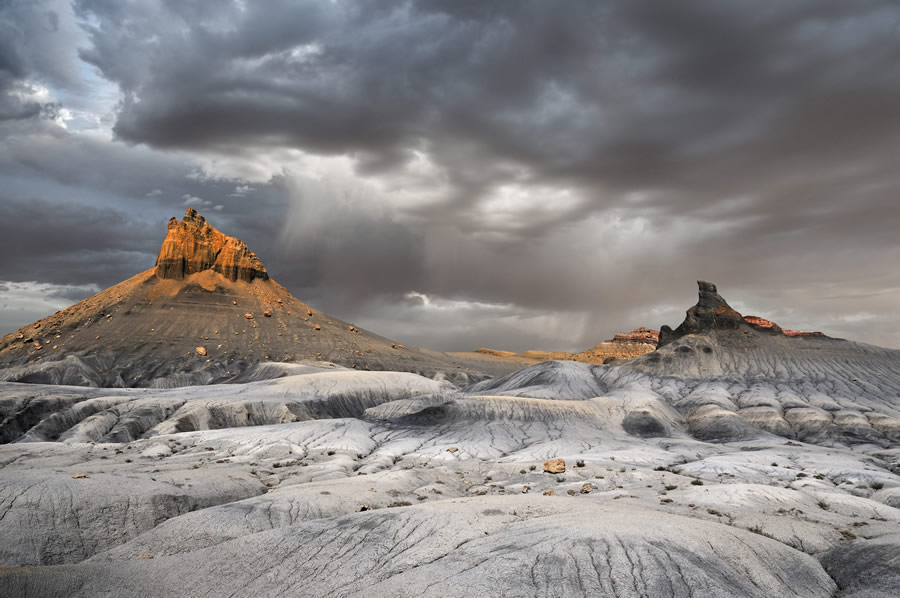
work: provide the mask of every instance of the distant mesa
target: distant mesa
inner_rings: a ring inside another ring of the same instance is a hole
[[[656,348],[659,332],[642,326],[629,332],[618,333],[611,339],[600,343],[589,349],[577,353],[530,350],[520,353],[484,348],[479,349],[475,352],[501,357],[514,358],[516,357],[531,360],[535,362],[557,360],[566,360],[584,362],[598,365],[631,358],[651,352]]]
[[[812,332],[808,332],[782,328],[772,321],[757,316],[750,315],[744,316],[744,320],[753,327],[757,329],[764,330],[779,331],[786,336],[793,337],[825,337],[824,333],[818,331]]]
[[[250,282],[255,279],[269,279],[268,273],[262,263],[241,240],[226,235],[214,228],[192,208],[188,208],[187,212],[181,222],[173,217],[168,224],[168,234],[163,243],[156,261],[156,276],[162,279],[182,279],[186,276],[208,270],[212,270],[221,274],[230,280]]]
[[[640,327],[629,332],[616,334],[614,337],[606,342],[611,343],[618,343],[622,344],[635,343],[639,343],[651,345],[655,347],[658,343],[659,337],[659,332],[655,330],[643,327]]]
[[[822,332],[805,332],[783,329],[773,322],[757,316],[743,316],[731,307],[718,292],[715,284],[705,281],[698,281],[699,295],[697,304],[688,310],[684,321],[674,330],[665,324],[660,328],[658,347],[662,347],[687,335],[717,330],[737,330],[745,326],[772,334],[796,337],[809,336],[825,337]]]

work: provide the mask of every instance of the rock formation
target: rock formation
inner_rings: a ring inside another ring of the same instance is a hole
[[[614,337],[606,342],[611,343],[629,344],[636,343],[641,343],[656,346],[659,339],[659,332],[655,330],[644,327],[640,327],[629,332],[616,334]]]
[[[171,218],[168,225],[168,233],[156,260],[156,275],[162,279],[182,279],[186,276],[208,270],[213,270],[233,281],[239,280],[249,282],[255,279],[268,279],[268,274],[262,263],[241,240],[226,235],[214,228],[192,208],[188,208],[182,221]]]
[[[658,346],[661,347],[677,339],[689,334],[694,334],[710,330],[732,330],[737,329],[746,324],[742,315],[728,305],[726,301],[718,294],[716,286],[712,283],[705,281],[698,281],[699,297],[697,304],[687,311],[685,320],[673,331],[668,325],[663,325],[660,330]]]
[[[794,337],[825,337],[824,333],[820,332],[808,332],[782,328],[772,321],[756,316],[749,315],[744,317],[744,320],[753,327],[759,330],[770,330],[774,332],[779,331],[787,336]]]
[[[662,347],[684,336],[714,330],[736,330],[747,325],[757,331],[778,335],[797,337],[811,336],[816,337],[825,337],[822,332],[804,332],[782,328],[772,321],[756,316],[743,316],[731,307],[727,303],[718,293],[715,284],[705,281],[698,281],[699,293],[698,303],[687,311],[685,320],[674,330],[664,324],[660,329],[658,347]]]
[[[242,241],[219,232],[193,209],[188,209],[183,221],[171,220],[155,267],[0,339],[0,380],[22,382],[98,386],[177,386],[237,381],[268,362],[326,361],[358,369],[408,371],[430,375],[441,373],[462,383],[518,369],[523,362],[478,355],[454,356],[401,345],[311,308],[270,278],[265,267]],[[281,372],[275,366],[264,368],[266,375],[279,376]]]

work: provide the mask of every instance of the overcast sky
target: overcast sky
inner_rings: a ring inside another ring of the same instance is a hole
[[[636,326],[677,325],[696,298],[696,279],[713,280],[735,309],[797,327],[900,349],[900,4],[893,0],[522,2],[442,1],[0,0],[0,334],[14,329],[152,266],[170,218],[193,206],[221,231],[244,239],[276,279],[301,299],[331,314],[402,342],[438,349],[582,349]]]

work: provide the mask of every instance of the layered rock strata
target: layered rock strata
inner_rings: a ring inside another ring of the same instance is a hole
[[[221,274],[230,280],[250,282],[255,279],[269,279],[268,273],[262,263],[242,240],[223,234],[213,227],[192,208],[188,208],[181,222],[172,217],[168,224],[168,232],[156,261],[156,276],[162,279],[182,279],[186,276],[208,270],[212,270]]]

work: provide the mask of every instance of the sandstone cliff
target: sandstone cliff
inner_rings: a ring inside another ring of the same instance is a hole
[[[162,279],[182,279],[186,276],[208,270],[212,270],[221,274],[232,281],[242,281],[249,282],[255,279],[268,279],[268,274],[262,263],[241,240],[226,235],[214,228],[192,208],[188,209],[182,221],[178,221],[173,217],[168,224],[168,233],[156,260],[156,276]]]

